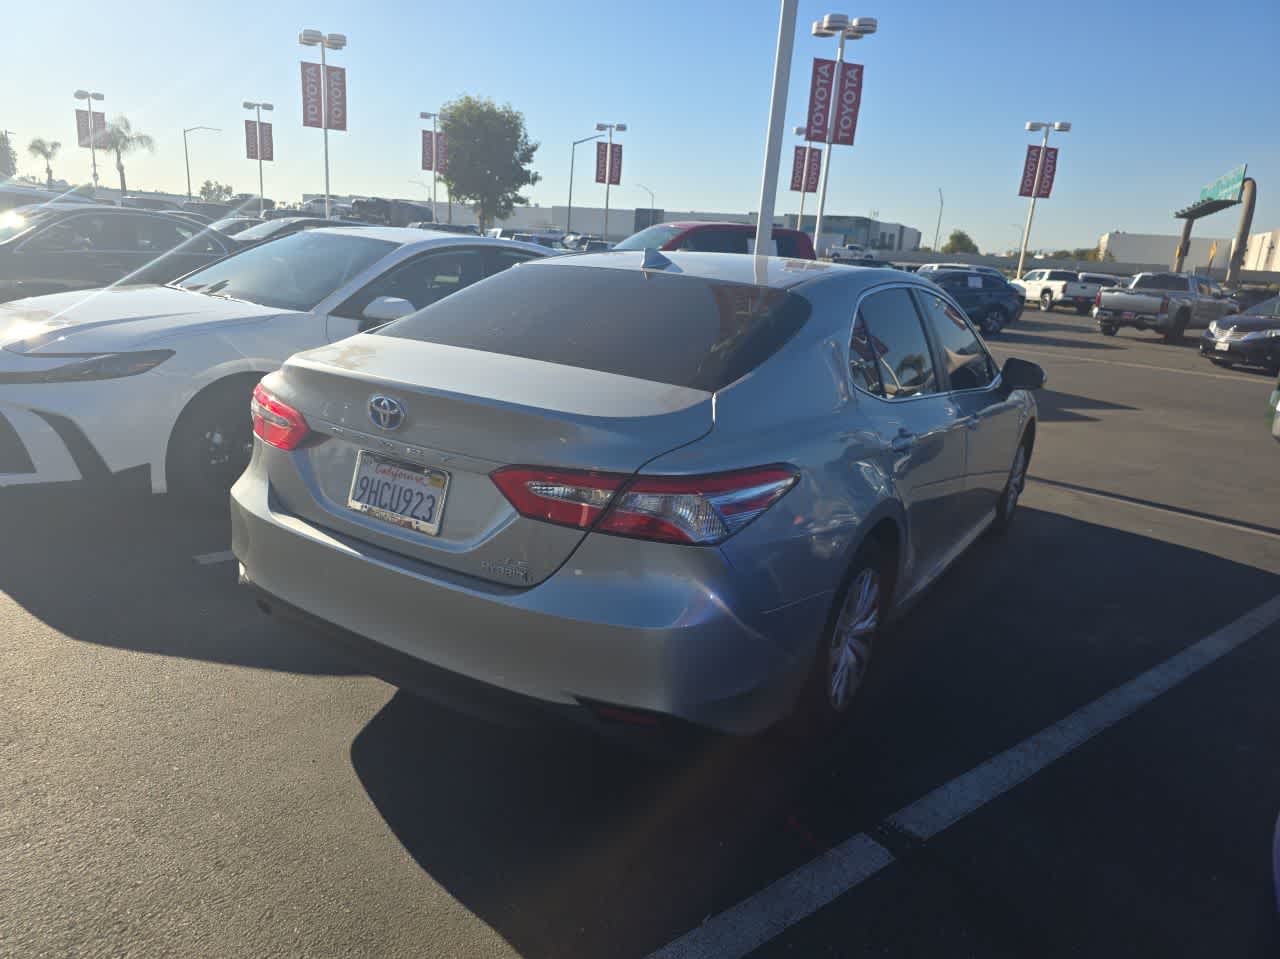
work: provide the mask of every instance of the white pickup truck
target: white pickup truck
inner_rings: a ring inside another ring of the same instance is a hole
[[[1212,279],[1177,273],[1139,273],[1127,285],[1101,289],[1096,298],[1093,314],[1102,335],[1114,335],[1120,326],[1155,330],[1161,333],[1167,343],[1180,342],[1186,329],[1204,329],[1227,314],[1236,312],[1237,307]]]
[[[1058,304],[1073,306],[1080,315],[1088,313],[1101,286],[1117,283],[1119,278],[1110,275],[1086,273],[1055,269],[1042,269],[1028,272],[1017,282],[1024,288],[1027,301],[1038,303],[1041,311],[1048,311]]]

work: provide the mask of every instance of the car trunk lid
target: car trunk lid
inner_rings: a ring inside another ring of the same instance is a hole
[[[704,436],[712,427],[712,393],[537,360],[401,338],[361,335],[293,357],[267,384],[273,393],[302,414],[316,437],[290,455],[293,469],[272,472],[273,489],[289,511],[334,531],[413,559],[509,586],[531,586],[546,578],[568,558],[585,533],[520,516],[489,477],[492,470],[508,465],[530,465],[631,474],[654,457]],[[438,470],[447,476],[436,535],[401,527],[347,505],[362,452],[416,468]],[[371,406],[375,396],[389,399],[402,415],[390,429],[376,423]]]

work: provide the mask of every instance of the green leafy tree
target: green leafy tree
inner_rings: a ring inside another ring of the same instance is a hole
[[[957,229],[952,231],[948,238],[941,248],[942,253],[968,253],[975,254],[979,252],[977,245],[965,231]]]
[[[50,189],[53,185],[53,174],[51,163],[60,150],[62,144],[58,141],[49,141],[42,138],[33,138],[28,145],[28,153],[32,156],[43,160],[46,170],[46,184]]]
[[[16,175],[16,167],[17,157],[8,134],[0,132],[0,179],[9,179]]]
[[[102,138],[103,148],[114,154],[116,166],[118,172],[121,197],[127,194],[127,185],[123,157],[138,150],[154,151],[155,147],[154,139],[149,135],[132,129],[130,121],[121,114],[108,124]]]
[[[539,144],[529,140],[523,115],[508,105],[499,107],[491,100],[464,95],[442,107],[442,128],[447,144],[447,166],[441,175],[453,199],[470,204],[478,219],[481,230],[487,229],[495,220],[509,216],[515,205],[529,203],[518,191],[539,182],[540,176],[529,168]]]
[[[199,192],[201,199],[210,202],[225,202],[233,196],[234,190],[230,185],[207,179],[201,186]]]

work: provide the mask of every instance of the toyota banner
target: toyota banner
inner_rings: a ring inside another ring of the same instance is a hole
[[[1028,146],[1018,195],[1023,197],[1050,198],[1056,171],[1058,149],[1053,147],[1047,148],[1038,186],[1036,182],[1036,174],[1040,159],[1041,147],[1033,145]]]
[[[830,113],[830,106],[834,84],[836,64],[834,60],[815,58],[813,62],[806,125],[805,139],[812,142],[826,142]]]
[[[863,65],[846,62],[842,64],[835,94],[835,116],[832,143],[839,145],[853,145],[862,93]]]
[[[88,111],[77,109],[76,114],[77,136],[78,146],[86,148],[90,147],[90,117]],[[94,111],[92,118],[94,139],[97,141],[96,145],[102,149],[104,135],[106,127],[105,114]]]
[[[345,68],[326,65],[325,75],[327,83],[322,82],[321,64],[303,61],[301,65],[303,104],[303,126],[317,128],[326,127],[332,130],[347,131],[347,102]]]
[[[791,190],[799,192],[803,181],[804,193],[817,193],[821,160],[821,153],[820,149],[803,146],[797,146],[794,151]],[[807,180],[805,176],[805,157],[807,149],[808,156]]]
[[[1049,198],[1055,179],[1058,148],[1048,147],[1045,152],[1044,162],[1036,192],[1037,198]]]
[[[611,151],[609,163],[608,181],[609,185],[620,185],[620,179],[622,164],[622,144],[618,143],[611,144]]]
[[[259,144],[261,144],[261,160],[266,161],[274,160],[271,124],[264,122],[260,124],[253,120],[245,120],[246,152],[246,158],[253,160],[259,159]]]
[[[441,173],[445,168],[447,161],[447,148],[444,133],[434,134],[430,131],[424,130],[422,134],[422,170],[427,171],[436,170]],[[438,144],[433,141],[438,140]]]
[[[608,172],[608,144],[602,141],[597,141],[596,146],[596,161],[595,182],[602,184],[606,183]]]

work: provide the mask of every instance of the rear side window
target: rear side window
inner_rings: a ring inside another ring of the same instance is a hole
[[[697,277],[601,268],[534,264],[506,271],[416,313],[380,328],[375,335],[393,336],[583,368],[707,391],[721,390],[757,367],[781,348],[804,324],[810,313],[809,301],[794,293],[751,285],[716,282]]]
[[[915,307],[906,289],[896,288],[868,296],[860,304],[851,345],[851,366],[856,384],[876,395],[889,399],[897,399],[937,392],[938,388],[930,348]]]
[[[1186,292],[1188,288],[1188,283],[1185,277],[1175,274],[1149,274],[1137,277],[1131,288],[1137,290],[1157,290]]]
[[[1077,278],[1076,274],[1065,271],[1050,271],[1049,276],[1049,281],[1075,281]]]
[[[925,320],[938,346],[952,390],[978,389],[987,386],[994,380],[996,373],[995,366],[973,330],[960,312],[937,296],[920,290],[918,295]]]
[[[984,274],[982,277],[982,289],[991,292],[1005,292],[1008,288],[1004,280],[999,277]]]
[[[721,252],[747,254],[749,250],[748,241],[751,235],[746,231],[739,231],[713,228],[693,230],[680,241],[678,249],[702,252]]]

